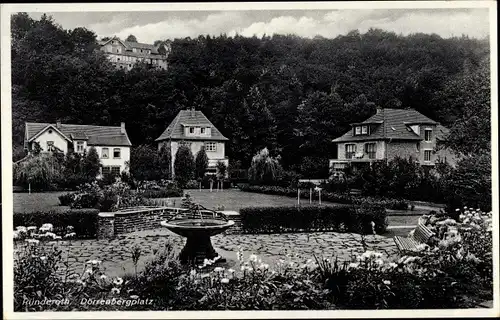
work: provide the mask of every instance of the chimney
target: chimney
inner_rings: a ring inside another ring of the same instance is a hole
[[[59,129],[61,128],[61,121],[58,119],[56,122],[56,128]]]
[[[125,134],[125,122],[121,122],[121,134]]]
[[[193,105],[190,109],[191,115],[193,118],[195,115],[195,108]]]
[[[376,114],[379,114],[383,109],[383,107],[379,106],[377,106],[376,109]]]

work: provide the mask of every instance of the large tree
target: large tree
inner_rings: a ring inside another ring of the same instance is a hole
[[[91,147],[88,152],[84,156],[82,160],[82,171],[86,182],[92,182],[99,175],[101,166],[101,162],[99,156],[95,147]]]
[[[141,145],[137,147],[133,147],[131,151],[130,164],[130,173],[132,177],[138,180],[144,181],[151,180],[158,180],[162,178],[162,173],[161,169],[159,165],[159,158],[157,150],[155,148],[148,145]]]
[[[164,179],[171,179],[172,175],[172,165],[171,152],[169,147],[165,144],[164,144],[160,147],[159,154],[159,166],[161,173],[161,177]]]
[[[133,42],[137,43],[138,42],[136,37],[133,35],[131,34],[124,40],[129,42]]]

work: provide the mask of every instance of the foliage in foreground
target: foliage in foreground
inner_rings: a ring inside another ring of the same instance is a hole
[[[101,268],[101,260],[88,260],[82,273],[67,274],[61,265],[65,265],[60,253],[64,247],[42,245],[39,240],[27,239],[25,243],[18,246],[14,265],[15,285],[15,311],[68,310],[239,310],[308,309],[371,309],[460,308],[474,307],[481,300],[492,299],[492,253],[491,214],[471,209],[459,211],[459,221],[443,216],[424,216],[421,220],[438,234],[436,241],[430,245],[422,244],[415,253],[389,259],[379,252],[367,251],[350,262],[315,257],[298,264],[288,257],[279,260],[273,268],[253,254],[245,258],[243,252],[237,252],[238,262],[235,269],[212,265],[214,261],[205,260],[203,264],[193,268],[181,266],[169,245],[145,266],[145,270],[123,277],[109,278]],[[128,304],[79,305],[82,297],[100,299],[125,299]],[[27,299],[67,299],[68,304],[32,306],[22,303]],[[139,252],[135,255],[134,264],[140,256]],[[29,231],[17,229],[21,234]]]

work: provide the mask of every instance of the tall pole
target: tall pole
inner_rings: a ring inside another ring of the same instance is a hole
[[[310,200],[309,202],[311,205],[312,201],[312,188],[310,188],[310,197],[309,201]]]
[[[300,188],[298,188],[297,197],[297,203],[299,207],[300,205]]]
[[[321,205],[321,189],[319,189],[319,205]]]

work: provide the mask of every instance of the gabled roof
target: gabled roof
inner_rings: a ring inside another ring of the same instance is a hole
[[[181,110],[162,134],[154,141],[159,141],[168,139],[185,140],[215,140],[224,141],[229,140],[220,133],[220,132],[208,119],[201,111],[197,110]],[[184,132],[183,126],[211,127],[211,137],[185,137]]]
[[[151,50],[151,54],[158,54],[158,47],[160,46],[154,46],[153,44],[149,44],[136,42],[124,41],[119,38],[115,36],[105,41],[98,41],[99,45],[103,46],[107,44],[109,42],[113,40],[117,40],[118,41],[124,46],[127,51],[132,51],[133,48],[142,49],[146,49]]]
[[[38,123],[26,122],[26,134],[25,136],[28,141],[49,127],[54,128],[65,136],[75,140],[83,139],[87,139],[87,144],[90,145],[125,146],[131,146],[131,143],[126,132],[122,135],[120,126],[101,126],[87,125],[65,124],[60,124],[58,127],[56,124],[46,123]]]
[[[370,135],[359,135],[353,136],[351,129],[342,136],[333,140],[333,142],[363,141],[387,139],[400,140],[422,140],[422,138],[409,128],[412,125],[417,124],[440,125],[437,122],[427,117],[413,109],[379,109],[376,114],[364,121],[359,123],[355,123],[350,125],[359,125],[368,124],[372,125]],[[445,130],[446,128],[439,126]]]

